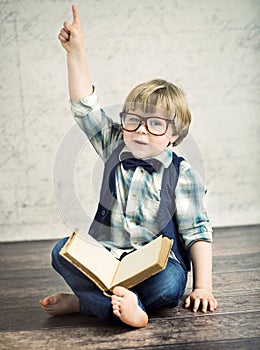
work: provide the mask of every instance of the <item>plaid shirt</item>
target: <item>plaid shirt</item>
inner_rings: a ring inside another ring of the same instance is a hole
[[[141,246],[157,237],[159,233],[159,229],[156,219],[160,201],[160,191],[164,168],[169,167],[172,161],[172,150],[167,148],[155,158],[161,162],[160,170],[150,174],[141,168],[125,170],[121,164],[117,167],[115,177],[117,200],[112,212],[111,221],[111,240],[102,242],[117,258],[124,252],[128,252]],[[187,249],[197,240],[212,241],[212,229],[208,219],[205,198],[205,187],[200,176],[185,160],[180,163],[179,176],[175,191],[176,216],[179,232]],[[99,109],[98,99],[95,91],[90,97],[76,101],[71,101],[72,112],[77,122],[86,134],[99,156],[106,161],[116,147],[118,141],[123,139],[121,127],[115,127],[115,122]],[[125,146],[120,155],[124,152],[129,150]],[[172,251],[170,256],[176,259]]]

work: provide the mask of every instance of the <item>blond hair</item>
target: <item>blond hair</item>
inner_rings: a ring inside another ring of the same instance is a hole
[[[180,137],[174,142],[174,146],[180,143],[188,133],[191,120],[191,116],[184,93],[179,87],[171,83],[161,79],[155,79],[138,85],[130,91],[124,103],[123,109],[124,111],[135,110],[138,106],[142,111],[147,113],[153,107],[158,107],[166,111],[170,119],[176,114],[175,123],[174,123],[176,131]]]

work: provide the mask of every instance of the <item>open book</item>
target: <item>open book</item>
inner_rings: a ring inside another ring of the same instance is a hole
[[[120,261],[101,244],[92,237],[88,235],[82,236],[75,230],[59,253],[94,282],[103,292],[112,291],[115,286],[119,285],[126,288],[130,288],[164,269],[166,266],[173,241],[166,237],[160,236],[142,247],[128,254]]]

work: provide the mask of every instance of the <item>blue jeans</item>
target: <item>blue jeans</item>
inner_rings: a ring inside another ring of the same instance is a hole
[[[80,303],[80,311],[82,314],[95,316],[102,320],[113,320],[118,321],[117,317],[113,315],[110,298],[104,295],[102,291],[90,280],[76,268],[60,255],[59,252],[67,240],[66,237],[57,243],[53,249],[52,254],[52,264],[54,268],[64,279],[78,298]],[[146,312],[164,307],[176,307],[184,292],[187,280],[187,274],[183,267],[177,262],[170,258],[165,269],[157,274],[149,278],[131,289],[137,296],[139,306]]]

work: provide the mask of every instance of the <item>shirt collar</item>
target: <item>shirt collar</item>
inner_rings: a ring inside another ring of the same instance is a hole
[[[172,153],[171,149],[167,148],[161,152],[161,153],[154,157],[152,158],[157,160],[165,167],[163,168],[168,168],[170,165],[172,161]],[[120,153],[119,156],[119,160],[121,161],[123,160],[122,155],[122,154],[126,152],[130,152],[131,153],[130,149],[126,146],[124,146],[124,147]]]

